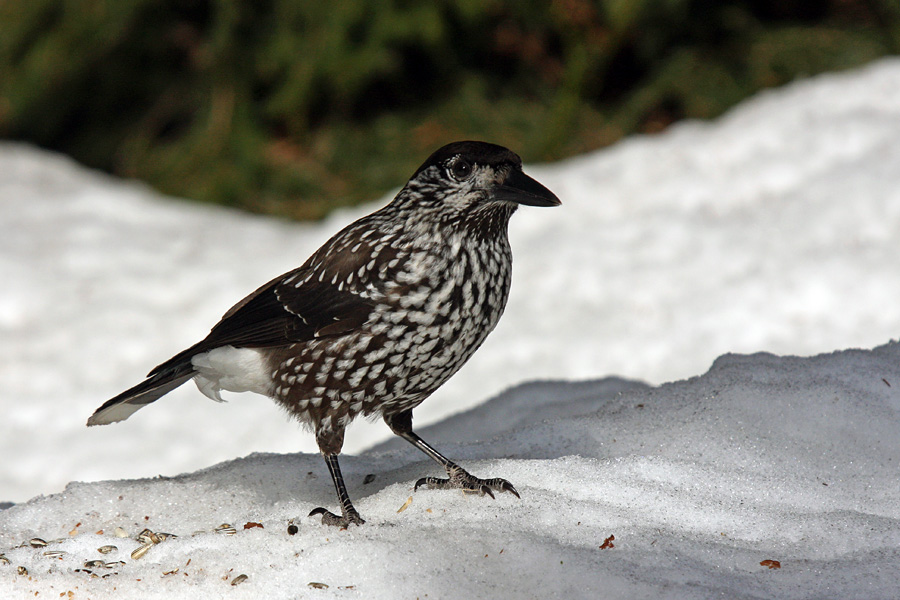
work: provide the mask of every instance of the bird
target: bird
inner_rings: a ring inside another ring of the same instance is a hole
[[[554,193],[523,172],[520,156],[502,146],[480,141],[456,141],[438,149],[426,159],[390,203],[340,230],[299,267],[266,283],[229,309],[204,339],[154,368],[145,380],[105,402],[88,418],[88,427],[121,421],[193,378],[201,393],[221,402],[220,391],[253,392],[269,397],[313,432],[338,496],[339,514],[318,506],[308,516],[321,515],[321,523],[345,528],[366,523],[350,500],[338,461],[347,425],[357,416],[382,417],[390,430],[429,456],[446,471],[447,478],[422,477],[413,488],[458,489],[494,498],[494,491],[521,496],[510,482],[501,478],[478,479],[414,433],[411,412],[462,367],[497,324],[506,305],[511,283],[512,254],[508,238],[508,221],[520,205],[550,207],[562,204]]]

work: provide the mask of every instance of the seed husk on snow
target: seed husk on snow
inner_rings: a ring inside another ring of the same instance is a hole
[[[154,544],[150,543],[142,546],[138,548],[131,553],[131,558],[135,560],[139,559],[145,555],[152,546]]]
[[[136,539],[145,545],[148,544],[158,544],[171,537],[177,537],[173,534],[161,532],[154,532],[149,529],[145,529],[139,533]]]
[[[149,529],[145,529],[137,536],[137,540],[145,544],[157,544],[171,537],[176,537],[172,534],[160,532],[154,532]]]
[[[234,586],[238,585],[242,583],[248,579],[248,576],[245,574],[241,574],[237,576],[232,580],[231,585]]]
[[[108,554],[117,551],[118,549],[116,546],[112,545],[105,545],[98,548],[97,551],[102,554]]]
[[[410,496],[406,501],[397,511],[397,513],[401,513],[405,511],[411,504],[413,500],[413,496]]]

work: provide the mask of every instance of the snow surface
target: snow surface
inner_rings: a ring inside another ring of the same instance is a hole
[[[722,353],[763,351],[807,355],[842,348],[876,346],[900,334],[900,143],[900,61],[887,60],[856,72],[825,76],[759,95],[713,123],[684,123],[659,136],[633,138],[607,150],[559,164],[528,168],[563,199],[563,206],[552,209],[523,208],[513,218],[514,283],[508,308],[496,331],[464,369],[415,412],[418,425],[427,424],[471,407],[511,385],[535,378],[569,379],[616,375],[656,384],[701,373]],[[0,472],[0,501],[23,501],[37,494],[58,491],[66,482],[182,473],[255,451],[315,452],[313,437],[283,417],[269,400],[251,394],[235,395],[227,405],[214,405],[188,385],[123,424],[86,430],[83,421],[105,400],[141,380],[152,367],[201,338],[232,304],[267,280],[298,265],[340,227],[386,201],[335,215],[318,225],[296,224],[163,198],[143,186],[92,173],[62,157],[9,143],[0,145],[0,400],[6,414],[0,426],[0,455],[18,456]],[[382,423],[352,425],[344,450],[358,452],[391,435]]]
[[[75,598],[684,598],[895,598],[900,585],[900,507],[897,474],[900,446],[900,342],[867,351],[848,351],[809,358],[781,358],[768,354],[722,356],[705,376],[656,387],[615,379],[525,384],[421,432],[478,474],[509,478],[523,495],[498,494],[495,500],[450,491],[412,490],[416,478],[438,473],[433,463],[410,447],[391,445],[342,460],[351,493],[368,524],[340,531],[303,515],[319,504],[334,506],[333,490],[318,455],[255,454],[180,477],[70,484],[65,491],[0,511],[0,549],[10,562],[0,566],[0,598],[58,597],[72,591]],[[133,539],[144,528],[178,535],[151,547],[141,559],[129,557],[141,544]],[[15,547],[36,537],[49,541],[47,547]],[[125,563],[82,570],[87,560]],[[224,522],[236,527],[234,536],[213,531]],[[119,551],[101,556],[98,546],[116,545]],[[300,530],[292,537],[286,530],[291,518]],[[115,537],[116,526],[131,535],[128,539]],[[241,573],[249,578],[235,587],[230,584]],[[46,557],[44,552],[65,551],[62,557]],[[778,570],[760,564],[778,560]]]
[[[264,281],[299,264],[339,227],[375,207],[337,214],[310,226],[168,200],[137,184],[88,172],[70,160],[11,143],[0,145],[0,501],[58,492],[69,481],[147,477],[203,470],[172,478],[69,484],[64,491],[0,511],[0,597],[666,597],[890,598],[900,589],[900,348],[895,342],[867,351],[848,351],[813,358],[726,354],[703,377],[652,387],[701,372],[726,352],[812,355],[836,348],[875,347],[900,333],[900,60],[886,60],[845,75],[827,75],[756,96],[714,123],[685,123],[655,137],[633,138],[602,152],[560,163],[526,168],[564,200],[553,210],[526,209],[513,217],[514,285],[505,318],[466,368],[416,411],[419,433],[478,475],[510,478],[523,495],[493,500],[411,487],[424,474],[439,474],[425,456],[392,440],[361,455],[342,458],[351,494],[368,523],[341,533],[304,516],[313,506],[334,506],[333,490],[311,436],[286,420],[269,400],[246,393],[218,406],[187,385],[122,423],[88,430],[83,423],[94,407],[142,378],[150,368],[203,336],[229,306]],[[390,436],[382,423],[353,425],[345,449],[356,453]],[[96,576],[76,571],[105,543],[119,546],[120,567],[94,569]],[[141,560],[129,557],[144,527],[179,535],[151,548]],[[36,536],[53,541],[47,548],[14,547]],[[523,385],[476,405],[510,385],[531,379],[556,380]],[[223,521],[239,532],[232,537],[211,531]],[[300,533],[286,534],[287,519],[295,518]],[[114,527],[125,528],[132,539],[113,538]],[[780,560],[781,569],[762,567],[761,560]],[[237,573],[248,574],[244,583],[230,586]]]

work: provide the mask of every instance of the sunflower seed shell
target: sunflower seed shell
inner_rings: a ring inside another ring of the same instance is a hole
[[[132,559],[137,560],[144,556],[149,550],[153,546],[152,542],[151,544],[146,544],[140,547],[133,551],[130,555]]]

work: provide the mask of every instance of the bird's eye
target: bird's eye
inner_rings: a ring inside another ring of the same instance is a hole
[[[464,159],[458,158],[452,162],[448,169],[451,176],[458,181],[463,181],[469,178],[473,171],[471,163]]]

